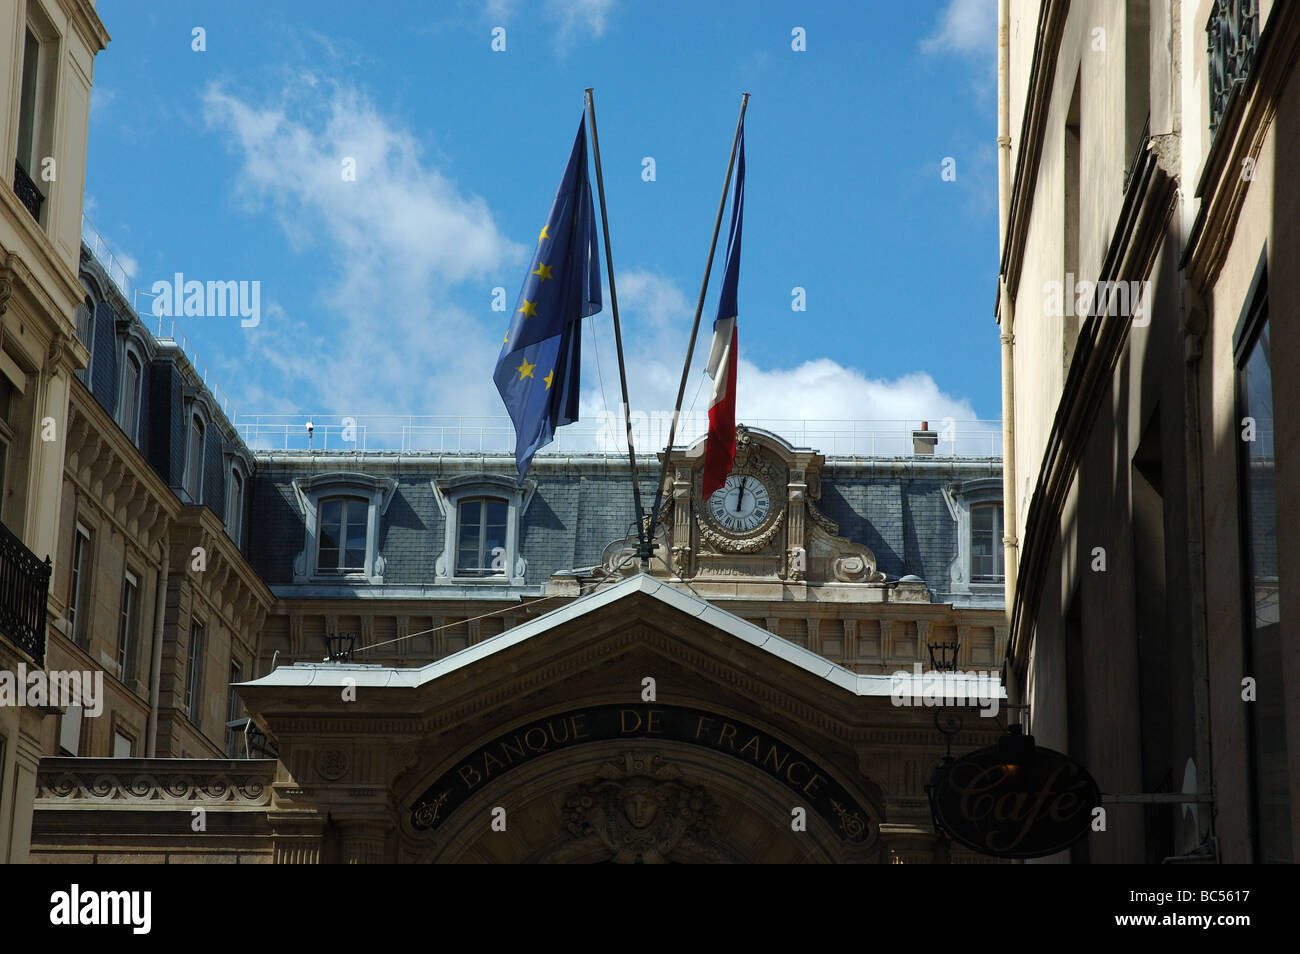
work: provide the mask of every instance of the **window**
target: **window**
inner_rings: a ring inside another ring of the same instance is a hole
[[[37,164],[35,160],[37,95],[40,63],[40,43],[29,28],[25,30],[19,116],[19,131],[16,161],[30,177],[36,170]]]
[[[14,436],[9,423],[9,414],[13,387],[6,376],[0,373],[0,507],[8,496],[6,479],[10,443]]]
[[[304,548],[294,560],[294,582],[382,583],[386,562],[380,550],[382,517],[397,488],[397,480],[346,472],[333,472],[295,479],[292,483],[304,523],[305,535]]]
[[[316,566],[319,573],[364,572],[369,503],[361,498],[340,497],[321,500],[318,521],[318,553]]]
[[[191,415],[187,454],[187,462],[184,483],[184,487],[192,503],[199,503],[202,486],[202,473],[204,457],[204,442],[205,428],[203,423],[197,415]]]
[[[242,734],[235,724],[240,720],[242,707],[235,686],[242,681],[242,669],[237,661],[232,661],[228,694],[227,725],[226,740],[228,757],[233,758],[238,758],[241,750],[240,743]]]
[[[142,374],[140,357],[128,347],[124,364],[119,402],[119,424],[130,440],[134,443],[138,441],[138,425],[140,406],[140,397]]]
[[[1262,259],[1246,309],[1233,340],[1237,367],[1238,507],[1242,552],[1242,588],[1246,658],[1256,685],[1258,702],[1248,707],[1255,862],[1292,863],[1292,793],[1288,779],[1287,702],[1288,691],[1295,705],[1296,688],[1286,686],[1280,603],[1275,473],[1274,412],[1271,369],[1272,347],[1268,310],[1267,279]]]
[[[456,565],[456,576],[481,577],[496,575],[506,575],[505,552],[508,506],[505,500],[489,498],[474,498],[458,502],[458,535]]]
[[[191,721],[198,728],[201,717],[199,699],[201,691],[201,676],[204,646],[204,624],[197,618],[193,617],[188,657],[185,696],[185,705]]]
[[[67,618],[69,626],[69,634],[75,643],[85,648],[88,643],[88,624],[90,613],[91,570],[93,554],[91,533],[79,523],[75,526]]]
[[[77,757],[80,753],[79,749],[83,712],[83,708],[78,705],[68,705],[59,722],[59,755]]]
[[[137,644],[139,624],[139,591],[138,578],[128,570],[124,576],[120,613],[118,647],[118,658],[119,676],[122,682],[129,685],[135,678],[135,658],[137,654]]]
[[[57,35],[49,24],[35,19],[41,16],[39,5],[28,4],[30,19],[23,34],[22,53],[22,67],[20,76],[17,148],[14,157],[13,184],[16,195],[39,224],[46,196],[41,186],[44,158],[51,155],[53,143],[52,131],[54,112],[53,96],[55,88],[53,71],[57,57],[53,53],[51,40]]]
[[[983,505],[971,508],[971,577],[973,582],[994,582],[1003,579],[1002,518],[1002,507],[998,505]]]
[[[241,537],[244,500],[244,479],[239,469],[231,467],[230,475],[229,492],[227,506],[227,529],[230,537],[238,548],[242,545]]]
[[[92,380],[91,369],[93,365],[95,320],[94,319],[94,301],[88,296],[77,307],[74,315],[76,332],[77,336],[90,354],[90,358],[86,368],[78,371],[77,375],[88,387]]]
[[[526,563],[519,553],[520,523],[537,485],[531,480],[520,487],[513,478],[487,474],[463,474],[433,481],[434,496],[445,519],[444,550],[435,563],[435,582],[441,584],[472,584],[475,580],[498,585],[522,586],[525,581]]]
[[[113,739],[113,758],[128,758],[132,757],[133,751],[133,739],[125,733],[119,730],[114,730]]]

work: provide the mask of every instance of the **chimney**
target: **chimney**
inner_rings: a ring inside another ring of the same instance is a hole
[[[913,449],[914,456],[933,456],[938,439],[937,433],[929,429],[928,421],[923,421],[920,430],[912,431]]]

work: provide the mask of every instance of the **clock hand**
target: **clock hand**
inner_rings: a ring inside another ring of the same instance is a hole
[[[738,514],[741,510],[741,501],[742,503],[745,485],[747,478],[742,477],[738,493],[736,511]]]

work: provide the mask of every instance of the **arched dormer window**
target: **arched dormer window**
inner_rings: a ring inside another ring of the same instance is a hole
[[[455,575],[461,577],[507,576],[506,549],[509,503],[507,499],[489,496],[464,498],[459,501],[457,508],[457,525]]]
[[[140,353],[129,340],[125,346],[124,360],[122,366],[118,404],[118,424],[133,443],[138,443],[144,363]]]
[[[226,518],[227,532],[237,548],[242,548],[242,536],[243,516],[245,496],[244,492],[245,480],[242,470],[235,465],[230,471]]]
[[[351,496],[335,496],[321,499],[318,504],[316,569],[319,574],[361,573],[365,572],[369,501],[363,497]]]
[[[1002,501],[1002,482],[999,476],[967,480],[944,489],[945,500],[957,525],[957,554],[950,567],[951,591],[961,596],[997,598],[1001,596],[1004,576]]]
[[[206,423],[198,412],[190,412],[187,431],[186,454],[186,463],[183,486],[191,501],[196,504],[201,502],[203,467],[205,456]]]
[[[88,293],[77,307],[74,316],[76,334],[89,353],[90,357],[86,368],[79,370],[77,374],[81,381],[89,387],[94,360],[94,335],[95,325],[94,312],[95,308],[93,298]]]
[[[295,479],[293,485],[305,527],[304,547],[294,562],[294,582],[358,582],[383,583],[385,561],[379,549],[380,521],[398,485],[392,478],[378,478],[358,473],[336,472]]]
[[[511,478],[497,475],[465,474],[433,481],[434,492],[445,521],[443,552],[435,563],[435,581],[441,584],[476,583],[490,582],[518,586],[524,584],[526,564],[519,552],[522,517],[535,489],[535,482],[530,481],[521,487]]]

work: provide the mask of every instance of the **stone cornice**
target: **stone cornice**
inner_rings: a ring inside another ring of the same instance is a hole
[[[1248,83],[1232,97],[1212,142],[1195,193],[1201,202],[1180,264],[1199,291],[1212,286],[1232,244],[1238,218],[1253,180],[1242,175],[1248,161],[1257,162],[1300,51],[1300,3],[1276,3],[1266,22],[1257,47],[1255,64]]]
[[[26,293],[37,306],[38,312],[34,317],[53,317],[54,321],[48,328],[45,337],[52,337],[57,333],[76,336],[71,314],[84,295],[84,289],[66,263],[56,255],[48,237],[31,219],[30,215],[9,188],[0,188],[0,205],[9,206],[4,211],[20,223],[19,227],[29,233],[29,248],[39,253],[43,270],[58,282],[57,290],[65,294],[62,301],[56,301],[45,284],[33,271],[30,263],[17,251],[0,247],[0,275],[7,275],[15,287]]]
[[[1007,656],[1019,672],[1027,666],[1029,645],[1024,632],[1026,621],[1036,613],[1046,577],[1050,554],[1059,534],[1059,519],[1098,409],[1109,398],[1114,371],[1129,336],[1130,319],[1104,316],[1110,305],[1108,300],[1083,322],[1028,509],[1020,559],[1021,572],[1011,613]],[[1147,150],[1136,170],[1101,268],[1098,283],[1145,280],[1152,267],[1177,201],[1176,183],[1160,166],[1157,151]]]
[[[92,805],[97,809],[137,810],[142,806],[188,810],[195,806],[219,808],[268,808],[277,764],[275,760],[185,759],[131,759],[48,757],[41,760],[37,775],[36,802],[39,809],[85,809]]]
[[[59,0],[61,6],[70,19],[76,26],[93,53],[104,50],[111,39],[105,26],[90,0]]]

